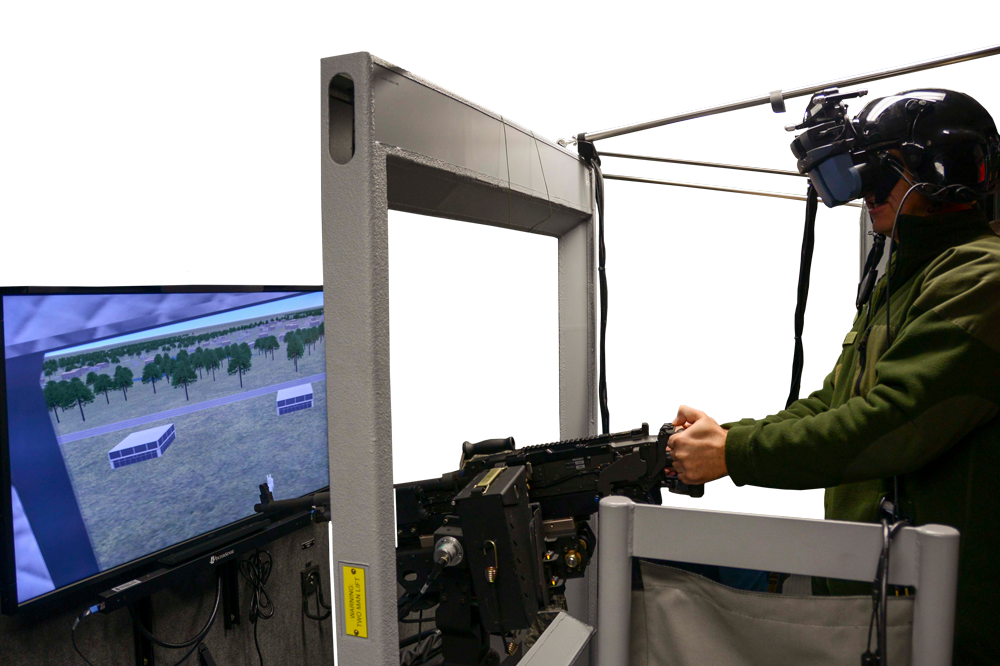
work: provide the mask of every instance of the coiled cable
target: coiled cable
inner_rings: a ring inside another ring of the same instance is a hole
[[[258,620],[270,620],[274,614],[274,607],[266,591],[265,586],[270,576],[272,569],[272,558],[268,551],[256,550],[253,555],[240,562],[239,569],[241,574],[251,585],[253,589],[250,602],[249,619],[253,626],[254,642],[260,665],[263,666],[263,659],[258,640]]]

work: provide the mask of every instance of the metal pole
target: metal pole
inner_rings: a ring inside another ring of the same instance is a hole
[[[954,528],[940,525],[926,525],[918,528],[917,544],[919,565],[916,598],[913,614],[912,651],[912,666],[942,666],[951,664],[958,576],[959,534]]]
[[[589,141],[595,141],[693,119],[771,103],[813,94],[821,90],[832,87],[846,87],[980,58],[1000,54],[1000,45],[988,47],[963,53],[951,55],[894,68],[826,82],[795,89],[785,92],[780,90],[770,94],[689,112],[669,117],[602,131],[582,134],[577,138]],[[570,142],[561,141],[563,145]]]
[[[599,507],[600,537],[598,543],[598,560],[600,564],[598,573],[597,666],[621,666],[629,663],[631,611],[631,592],[632,520],[635,504],[626,497],[612,496],[601,500]]]
[[[771,174],[800,177],[809,177],[794,171],[783,170],[759,167],[754,167],[678,159],[609,152],[600,152],[600,157],[612,157],[668,163],[719,168]]]
[[[657,180],[628,176],[603,174],[605,180],[617,180],[650,184],[664,185],[725,192],[801,201],[806,201],[806,196],[800,195],[734,188],[670,181]],[[848,203],[844,206],[861,208],[863,204],[853,203]]]

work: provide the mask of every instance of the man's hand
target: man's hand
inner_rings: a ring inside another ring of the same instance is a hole
[[[687,484],[701,484],[721,478],[728,475],[725,458],[725,444],[728,432],[704,412],[682,405],[672,423],[676,427],[684,427],[683,431],[671,437],[667,449],[673,459],[673,467],[681,481]]]

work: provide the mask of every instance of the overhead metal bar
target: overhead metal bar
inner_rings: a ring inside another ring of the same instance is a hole
[[[993,46],[937,58],[890,69],[873,72],[798,88],[788,91],[777,90],[769,94],[708,108],[692,111],[669,117],[597,132],[585,133],[569,141],[561,140],[562,146],[580,139],[588,141],[596,141],[697,118],[768,104],[773,104],[777,109],[784,110],[783,100],[810,95],[830,87],[847,87],[976,59],[1000,54],[1000,45]]]
[[[754,167],[688,160],[619,153],[603,151],[599,153],[601,157],[612,157],[677,164],[718,168],[798,177],[809,177],[795,171],[783,170],[760,167]]]
[[[691,188],[759,196],[802,201],[806,201],[806,196],[800,195],[734,188],[672,181],[657,180],[628,176],[604,174],[603,178],[607,180],[616,180],[641,183]],[[842,204],[850,207],[863,208],[862,204],[854,203]]]

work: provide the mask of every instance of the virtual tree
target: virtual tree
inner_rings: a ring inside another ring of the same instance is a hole
[[[141,379],[142,383],[152,383],[154,394],[156,394],[156,381],[161,378],[163,374],[161,369],[155,363],[149,363],[144,366],[143,373]]]
[[[74,378],[69,382],[68,389],[68,399],[69,399],[79,407],[82,420],[86,421],[83,409],[83,405],[92,403],[95,397],[92,391],[78,378]]]
[[[108,374],[99,374],[96,378],[93,385],[93,389],[95,393],[103,393],[106,398],[106,403],[110,405],[109,392],[116,389],[114,381]]]
[[[304,356],[305,352],[304,345],[302,341],[298,335],[292,332],[288,332],[285,337],[286,349],[286,355],[289,360],[293,360],[295,366],[295,370],[297,373],[297,361]]]
[[[43,389],[43,393],[47,408],[53,411],[58,423],[61,423],[58,413],[58,409],[62,404],[61,390],[59,384],[54,381],[49,381]]]
[[[125,401],[127,401],[127,390],[133,386],[134,382],[133,380],[134,376],[132,370],[118,365],[115,370],[113,378],[114,388],[122,390]]]
[[[247,343],[243,343],[239,345],[232,345],[230,349],[230,358],[227,370],[228,374],[239,374],[240,384],[241,388],[243,387],[242,376],[252,368],[252,351]]]
[[[173,374],[172,384],[174,388],[180,386],[184,386],[186,400],[189,400],[188,387],[191,384],[197,382],[198,378],[197,374],[189,362],[186,361],[182,363],[178,361]]]

